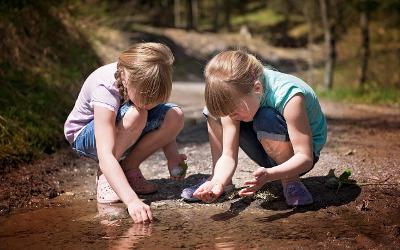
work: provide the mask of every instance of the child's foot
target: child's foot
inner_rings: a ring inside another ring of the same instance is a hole
[[[179,180],[184,178],[186,174],[186,169],[183,169],[183,167],[179,165],[182,163],[187,159],[186,155],[182,154],[178,154],[180,155],[175,159],[168,159],[168,163],[167,163],[170,176],[171,179]]]
[[[310,193],[301,181],[291,181],[293,182],[288,182],[284,187],[284,194],[286,201],[286,203],[290,206],[299,206],[308,205],[313,203],[313,199],[311,194]]]
[[[193,196],[194,192],[203,184],[209,179],[205,178],[204,178],[196,184],[192,186],[186,188],[182,191],[181,196],[185,202],[195,202],[200,201],[199,199]],[[233,184],[228,185],[224,186],[224,193],[228,193],[232,191],[235,187]]]
[[[103,173],[100,176],[96,177],[97,193],[97,202],[100,203],[115,203],[120,201],[119,197],[118,196],[112,188],[106,179]]]
[[[129,183],[132,188],[137,194],[143,194],[141,195],[150,194],[157,192],[157,187],[153,184],[145,179],[141,172],[139,168],[135,168],[137,169],[131,169],[125,172],[125,174]]]

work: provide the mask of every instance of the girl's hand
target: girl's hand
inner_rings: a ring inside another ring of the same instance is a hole
[[[150,223],[153,219],[151,210],[149,206],[141,201],[142,200],[137,199],[129,203],[127,207],[128,207],[128,211],[135,223]]]
[[[204,202],[210,203],[214,201],[223,193],[224,189],[224,188],[223,184],[211,181],[207,181],[197,189],[193,195],[195,197],[203,201]]]
[[[239,195],[242,196],[251,196],[255,194],[263,185],[269,181],[271,181],[269,177],[270,177],[268,173],[266,168],[260,167],[258,169],[253,172],[254,179],[250,180],[244,182],[244,185],[247,185],[247,187],[239,191]]]

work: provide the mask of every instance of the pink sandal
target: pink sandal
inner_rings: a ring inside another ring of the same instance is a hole
[[[150,194],[157,192],[157,186],[153,184],[145,179],[140,169],[138,168],[136,169],[131,169],[125,172],[125,174],[129,183],[132,188],[137,194],[143,194],[141,195]]]

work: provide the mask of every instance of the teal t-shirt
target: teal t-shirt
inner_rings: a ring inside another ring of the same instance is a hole
[[[327,125],[325,117],[322,111],[316,95],[312,88],[302,80],[294,76],[265,68],[264,69],[264,94],[260,104],[261,108],[265,106],[274,108],[280,112],[283,116],[283,110],[288,101],[297,93],[301,93],[305,99],[306,110],[312,134],[313,148],[314,153],[319,156],[321,150],[326,142],[327,136]]]

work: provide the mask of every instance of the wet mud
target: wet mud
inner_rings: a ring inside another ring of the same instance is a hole
[[[0,219],[0,249],[145,249],[168,249],[173,248],[196,249],[286,249],[319,248],[351,248],[364,249],[375,248],[396,249],[399,235],[400,211],[397,207],[386,207],[384,212],[387,216],[383,224],[381,218],[350,207],[319,209],[315,212],[315,207],[287,208],[282,201],[267,201],[248,199],[236,199],[224,204],[211,204],[195,205],[179,202],[172,204],[161,202],[154,202],[152,206],[156,220],[150,224],[133,224],[122,204],[107,205],[85,200],[68,200],[57,198],[43,208],[9,215]],[[372,212],[375,208],[372,203],[368,209]],[[269,206],[263,203],[274,204]],[[275,207],[274,211],[269,207]]]

